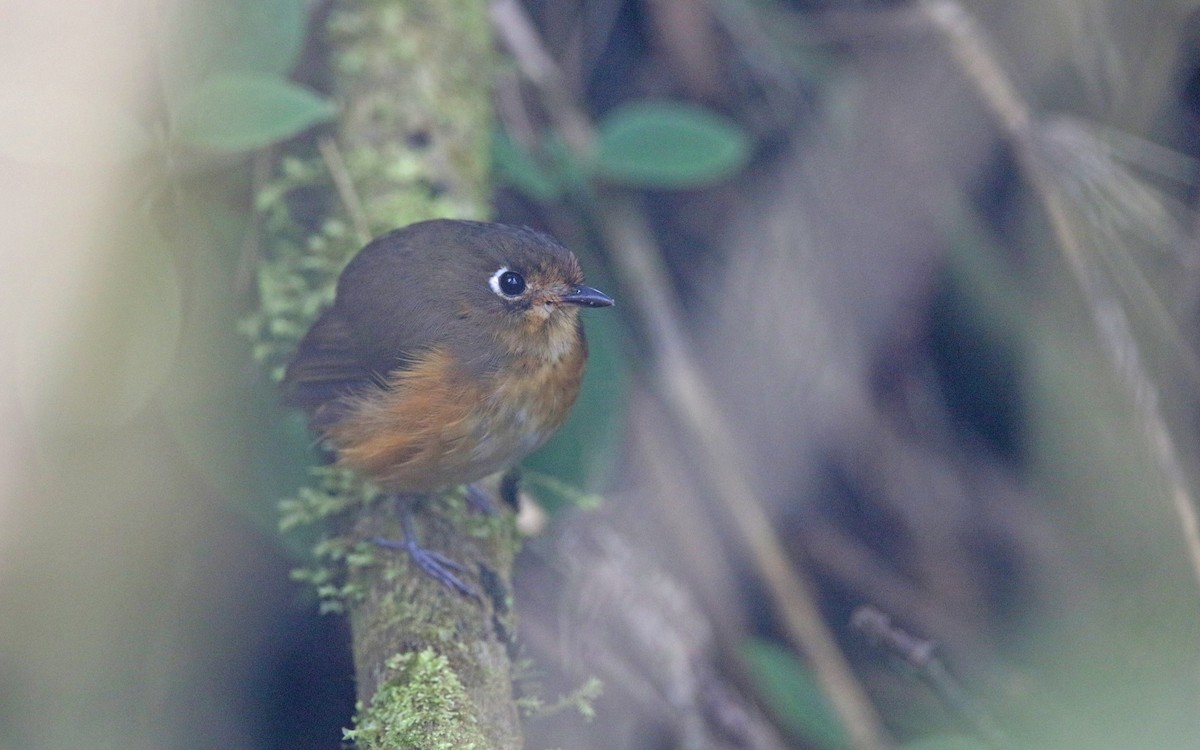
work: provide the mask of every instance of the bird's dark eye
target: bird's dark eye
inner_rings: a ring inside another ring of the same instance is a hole
[[[491,285],[494,291],[504,297],[512,298],[520,295],[526,290],[526,281],[522,275],[506,268],[502,268],[491,278]]]
[[[499,281],[501,292],[509,296],[516,296],[520,294],[525,290],[526,286],[524,278],[519,274],[512,271],[508,271],[500,276]]]

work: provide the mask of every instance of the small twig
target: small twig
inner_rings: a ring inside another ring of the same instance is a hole
[[[868,605],[855,610],[851,618],[851,626],[865,637],[871,645],[900,660],[927,684],[947,707],[982,739],[995,749],[1010,747],[1008,739],[988,712],[974,700],[947,668],[939,653],[939,645],[934,641],[920,638],[893,624],[890,617],[876,608]]]
[[[883,562],[862,542],[829,522],[814,518],[808,520],[798,533],[806,555],[816,568],[848,587],[863,599],[874,601],[922,628],[943,634],[947,640],[970,653],[987,653],[995,648],[974,627],[961,617],[936,605],[929,595]]]
[[[576,106],[559,67],[542,44],[538,33],[523,7],[515,0],[493,0],[489,7],[489,17],[499,36],[516,61],[523,75],[536,87],[544,101],[548,116],[553,120],[556,128],[574,152],[585,153],[591,148],[592,128],[588,117]]]
[[[368,220],[361,201],[340,150],[334,139],[328,136],[318,138],[318,149],[333,181],[340,200],[349,216],[360,244],[365,244],[372,239]]]
[[[936,31],[941,33],[956,60],[977,88],[985,104],[992,112],[1006,134],[1019,140],[1028,140],[1033,119],[1029,108],[998,61],[999,57],[992,48],[990,41],[971,16],[955,0],[921,0],[920,6]]]

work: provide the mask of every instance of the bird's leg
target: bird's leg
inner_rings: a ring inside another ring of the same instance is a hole
[[[378,546],[406,551],[415,565],[440,583],[465,596],[478,599],[479,595],[456,574],[466,573],[466,567],[436,551],[424,548],[418,543],[412,522],[413,510],[410,503],[404,503],[401,512],[401,521],[404,534],[404,539],[397,541],[376,536],[372,541]]]
[[[517,511],[521,475],[519,467],[512,467],[501,476],[497,489],[498,498],[513,511]],[[470,508],[485,515],[493,515],[499,512],[491,494],[477,483],[467,485],[467,501]]]
[[[497,510],[488,492],[477,483],[470,483],[466,489],[466,497],[468,505],[471,509],[481,514],[490,516],[496,514]]]

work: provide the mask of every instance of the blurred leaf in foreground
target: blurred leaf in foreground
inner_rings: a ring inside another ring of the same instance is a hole
[[[749,158],[750,148],[749,139],[734,123],[710,111],[688,104],[665,101],[637,101],[618,108],[606,116],[598,125],[594,166],[598,176],[611,181],[638,187],[672,189],[697,187],[727,178],[741,169]]]

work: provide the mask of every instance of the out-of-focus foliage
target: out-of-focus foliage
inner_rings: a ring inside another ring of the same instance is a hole
[[[758,689],[767,705],[791,735],[824,750],[841,750],[850,746],[845,730],[828,704],[828,700],[809,670],[788,650],[766,641],[752,640],[743,645],[743,654]]]
[[[203,3],[176,2],[168,5],[165,17],[166,32],[161,41],[164,80],[169,89],[181,93],[196,87],[203,80],[226,73],[256,73],[267,76],[286,77],[294,66],[303,47],[311,3],[304,0],[215,0]]]
[[[637,101],[622,106],[609,113],[598,123],[594,159],[596,173],[602,179],[632,187],[670,189],[677,189],[707,185],[732,175],[744,166],[749,156],[750,146],[747,136],[731,121],[690,104],[662,101]]]
[[[989,746],[969,736],[961,735],[939,735],[906,743],[902,746],[900,750],[989,750]]]
[[[218,152],[239,152],[263,147],[335,116],[333,105],[306,88],[287,79],[303,45],[309,4],[298,0],[222,0],[209,4],[173,2],[165,20],[167,28],[160,61],[167,111],[165,132],[168,142]]]
[[[214,151],[245,151],[266,146],[334,116],[335,110],[331,104],[304,88],[273,77],[231,74],[206,81],[181,102],[173,118],[173,133],[182,143]]]
[[[670,190],[705,187],[730,178],[745,166],[752,146],[746,133],[729,119],[693,104],[661,100],[639,100],[617,107],[596,124],[595,142],[587,155],[573,154],[555,132],[548,132],[538,146],[542,162],[508,133],[498,133],[494,151],[499,178],[541,203],[554,203],[566,196],[587,195],[592,181],[632,188]]]
[[[0,192],[13,288],[4,290],[5,360],[11,363],[5,439],[4,494],[0,501],[0,658],[6,678],[0,701],[0,746],[121,748],[187,745],[242,747],[260,742],[268,726],[286,746],[301,747],[296,722],[278,721],[299,691],[277,687],[288,656],[276,646],[310,637],[277,603],[291,598],[276,528],[275,501],[304,480],[309,440],[302,425],[282,415],[273,386],[249,363],[250,346],[236,329],[250,296],[246,273],[254,247],[251,159],[241,152],[295,135],[332,112],[329,103],[287,78],[303,44],[310,2],[195,2],[4,4],[5,58],[0,76]],[[321,700],[344,716],[351,710],[336,689]],[[257,723],[258,729],[235,717],[252,702]],[[143,705],[145,722],[112,706]],[[306,658],[310,676],[327,657]],[[257,93],[248,102],[243,82],[250,78]],[[23,454],[10,464],[9,446]]]

